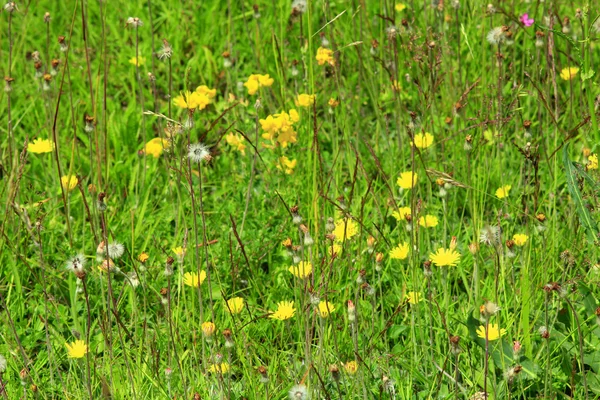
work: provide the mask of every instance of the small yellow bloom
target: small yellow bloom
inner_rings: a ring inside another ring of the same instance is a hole
[[[356,374],[356,373],[358,369],[358,365],[357,361],[351,360],[353,361],[349,361],[343,364],[345,370],[348,374],[352,375]]]
[[[68,358],[81,358],[85,356],[85,355],[88,351],[88,347],[83,340],[75,340],[75,342],[69,343],[64,344],[67,348],[68,354]]]
[[[416,304],[420,302],[422,297],[420,292],[416,292],[412,291],[406,294],[406,297],[408,301],[408,303],[412,304]]]
[[[575,67],[569,67],[561,70],[560,77],[564,80],[570,80],[574,78],[577,74],[579,72],[579,68]]]
[[[487,331],[487,335],[488,341],[493,341],[498,339],[506,333],[506,329],[500,329],[497,324],[492,323],[488,325]],[[486,330],[484,325],[481,325],[477,330],[477,336],[485,340],[486,336]]]
[[[430,253],[429,257],[433,264],[441,267],[446,266],[456,266],[460,260],[460,253],[459,253],[453,249],[449,249],[439,248],[436,253]]]
[[[426,228],[432,227],[436,227],[438,224],[438,218],[435,216],[429,215],[425,215],[427,216],[421,216],[419,219],[419,225]]]
[[[410,249],[408,243],[404,242],[405,243],[401,243],[390,251],[390,258],[402,260],[407,258]]]
[[[403,3],[397,3],[395,6],[395,8],[397,12],[401,12],[407,8],[407,6]]]
[[[433,144],[434,138],[432,134],[427,132],[425,133],[418,133],[414,135],[414,139],[413,144],[416,147],[420,149],[425,149],[429,147]]]
[[[202,85],[197,87],[195,91],[196,93],[205,95],[211,100],[215,98],[217,93],[216,89],[212,89],[205,85]]]
[[[184,275],[184,283],[185,285],[194,287],[198,287],[203,283],[206,278],[206,271],[202,270],[199,276],[197,272],[186,272]]]
[[[28,152],[37,154],[46,153],[50,152],[54,150],[55,146],[53,141],[48,139],[41,139],[37,138],[32,143],[28,143],[27,150]]]
[[[329,49],[321,47],[320,46],[317,50],[316,59],[318,63],[318,65],[323,65],[327,63],[331,65],[335,65],[335,60],[333,57],[333,51]]]
[[[181,246],[179,246],[172,249],[172,250],[178,258],[183,258],[185,255],[185,249]]]
[[[294,301],[283,301],[278,303],[277,310],[270,315],[270,318],[280,320],[286,320],[292,318],[295,314],[296,310],[294,307]]]
[[[413,171],[408,171],[406,172],[402,172],[399,177],[397,181],[397,185],[404,189],[410,189],[414,187],[416,185],[418,176],[417,174],[412,172]]]
[[[148,254],[147,254],[143,252],[139,254],[137,258],[139,262],[145,263],[149,258]]]
[[[354,220],[350,219],[342,219],[337,221],[336,221],[334,230],[332,232],[335,237],[335,241],[339,243],[349,239],[354,236],[358,233],[358,226]]]
[[[300,116],[296,109],[290,109],[288,115],[289,113],[290,120],[292,124],[299,122],[300,118]]]
[[[258,80],[260,85],[264,87],[270,87],[274,83],[274,79],[269,76],[269,74],[264,74],[266,75],[258,75]]]
[[[147,142],[144,148],[144,154],[151,155],[155,158],[159,158],[162,153],[164,149],[169,147],[169,140],[158,138],[154,138]]]
[[[285,156],[283,156],[278,159],[279,163],[275,166],[280,170],[283,170],[288,175],[293,173],[297,163],[297,160],[290,160]]]
[[[251,74],[248,79],[243,85],[247,88],[249,95],[253,95],[257,92],[260,87],[270,87],[274,83],[274,79],[270,78],[269,74],[264,75],[256,74]]]
[[[588,164],[586,165],[586,169],[589,170],[597,170],[598,168],[598,158],[597,154],[590,154],[588,158]]]
[[[203,335],[207,338],[211,337],[214,333],[216,329],[216,325],[212,322],[208,321],[210,322],[205,322],[201,324],[201,328]]]
[[[524,246],[528,240],[528,235],[522,234],[515,234],[513,237],[514,244],[518,246]]]
[[[231,131],[225,138],[228,145],[232,147],[243,155],[245,155],[245,151],[246,145],[243,138],[240,134],[235,134]]]
[[[228,363],[224,362],[225,363],[214,364],[209,367],[208,370],[211,373],[225,374],[226,373],[230,370],[230,366]]]
[[[135,65],[139,66],[144,65],[145,61],[146,61],[145,57],[141,56],[139,57],[132,57],[129,61],[129,63]]]
[[[495,194],[498,199],[502,199],[508,197],[510,189],[511,189],[511,185],[506,185],[502,186],[496,190]]]
[[[337,107],[339,105],[339,101],[334,98],[330,98],[328,102],[328,105],[333,108]]]
[[[304,279],[310,276],[312,272],[312,264],[309,262],[305,261],[301,261],[297,264],[299,265],[289,267],[289,272],[293,274],[295,276],[299,278]]]
[[[331,313],[335,311],[335,307],[333,303],[326,301],[320,301],[318,305],[317,310],[318,315],[322,318],[327,318],[330,314]]]
[[[250,95],[254,95],[258,90],[260,86],[260,85],[257,79],[248,79],[243,85],[247,88],[249,96]]]
[[[398,211],[394,211],[392,212],[392,216],[398,221],[406,221],[406,217],[411,215],[411,208],[409,207],[399,207]]]
[[[316,95],[303,94],[299,94],[296,100],[296,105],[300,106],[301,107],[308,107],[314,104],[315,102]]]
[[[67,175],[69,176],[65,176],[61,177],[61,185],[64,190],[69,191],[74,190],[78,183],[79,182],[77,177],[73,175]]]
[[[231,315],[240,313],[243,310],[244,306],[244,299],[240,297],[235,297],[228,300],[227,299],[226,305],[227,311],[231,313]]]

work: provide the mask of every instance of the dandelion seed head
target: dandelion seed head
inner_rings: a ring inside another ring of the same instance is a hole
[[[207,146],[202,143],[198,143],[192,144],[188,147],[188,157],[192,162],[196,163],[200,163],[205,160],[206,162],[210,161],[212,157],[211,158],[210,152]]]

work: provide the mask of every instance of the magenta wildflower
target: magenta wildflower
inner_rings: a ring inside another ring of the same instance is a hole
[[[529,27],[534,24],[534,19],[529,17],[527,13],[524,13],[520,18],[520,22],[522,22],[525,27]]]

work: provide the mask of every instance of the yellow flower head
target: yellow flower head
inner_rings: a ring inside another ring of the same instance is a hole
[[[418,176],[416,175],[418,174],[411,172],[413,171],[409,171],[405,172],[402,172],[399,177],[397,181],[397,185],[404,189],[410,189],[414,187],[416,185]]]
[[[318,63],[318,65],[323,65],[327,63],[333,66],[335,65],[335,60],[333,57],[333,51],[329,49],[321,47],[320,46],[317,50],[316,59]]]
[[[332,232],[335,237],[335,241],[339,243],[349,239],[354,236],[358,233],[358,226],[354,220],[350,219],[342,219],[337,221],[336,221],[334,230]]]
[[[88,347],[83,340],[77,340],[75,342],[69,343],[65,343],[66,348],[67,346],[68,358],[81,358],[85,356],[85,355],[88,351]]]
[[[135,65],[139,66],[144,65],[145,61],[145,57],[141,56],[139,57],[132,57],[129,61],[129,63]]]
[[[327,318],[330,314],[331,313],[335,311],[335,307],[333,303],[326,301],[320,301],[318,305],[317,310],[318,315],[322,318]]]
[[[406,259],[409,253],[409,244],[405,242],[401,243],[390,251],[390,258],[394,259],[398,259],[401,260]]]
[[[278,159],[279,163],[275,165],[279,170],[283,170],[288,175],[293,173],[297,163],[297,159],[291,160],[290,160],[285,156],[283,156]]]
[[[506,329],[500,329],[498,324],[489,323],[487,330],[487,337],[488,341],[493,341],[498,339],[506,333]],[[486,330],[484,325],[481,325],[477,330],[477,336],[485,340],[486,336]]]
[[[145,263],[149,258],[148,254],[147,254],[143,252],[139,254],[137,258],[139,262]]]
[[[392,216],[398,221],[406,221],[406,217],[411,215],[411,208],[409,207],[399,207],[398,211],[394,211],[392,212]]]
[[[586,166],[586,169],[589,170],[597,170],[598,168],[598,158],[597,154],[590,154],[588,158],[588,162]]]
[[[343,364],[345,370],[348,374],[352,375],[356,374],[356,373],[358,369],[358,365],[357,361],[351,360],[353,361],[349,361]]]
[[[244,306],[244,299],[240,297],[235,297],[226,301],[226,308],[229,313],[233,314],[231,315],[240,313],[243,310]]]
[[[421,149],[425,149],[429,147],[433,144],[434,138],[432,134],[427,132],[425,133],[418,133],[414,135],[413,145],[418,148]]]
[[[248,79],[243,85],[247,88],[249,96],[250,95],[254,95],[258,90],[260,86],[258,79],[250,79],[252,78],[253,75],[251,75],[251,78]]]
[[[397,12],[401,12],[408,7],[403,3],[397,3],[395,6],[395,8]]]
[[[294,307],[294,301],[283,301],[278,303],[277,310],[270,315],[270,318],[280,320],[286,320],[292,318],[295,314],[296,310]]]
[[[69,191],[74,190],[78,183],[79,182],[77,177],[73,175],[67,175],[69,176],[65,176],[61,177],[61,185],[64,190]]]
[[[197,272],[186,272],[184,275],[184,283],[185,285],[194,287],[198,287],[203,283],[206,278],[206,271],[202,270],[199,276]]]
[[[314,104],[315,102],[316,95],[312,94],[313,95],[305,94],[299,94],[296,100],[296,105],[302,107],[308,107]]]
[[[195,91],[196,93],[205,95],[211,100],[215,98],[217,93],[216,89],[212,89],[205,85],[202,85],[197,87]]]
[[[270,87],[274,83],[274,79],[269,76],[269,74],[264,74],[266,75],[258,75],[258,80],[260,85],[264,87]]]
[[[270,87],[274,83],[274,79],[270,78],[269,74],[264,75],[256,74],[251,74],[248,79],[243,85],[247,88],[249,95],[253,95],[257,92],[260,87]]]
[[[506,185],[502,186],[496,190],[495,194],[498,199],[502,199],[508,197],[510,189],[511,189],[511,185]]]
[[[515,234],[513,237],[514,244],[518,246],[524,246],[529,238],[528,235],[522,234]]]
[[[312,265],[310,262],[304,261],[300,261],[297,265],[289,267],[289,271],[295,276],[299,278],[304,279],[310,276],[312,272]]]
[[[53,141],[48,139],[41,139],[37,138],[32,142],[28,143],[27,150],[28,152],[37,154],[46,153],[50,152],[54,150],[55,146]]]
[[[208,372],[213,373],[223,374],[227,373],[230,369],[230,365],[228,363],[224,362],[224,363],[215,364],[211,365],[208,369]]]
[[[179,246],[172,249],[178,259],[182,259],[185,257],[186,251],[182,246]]]
[[[420,292],[416,292],[412,291],[406,294],[406,297],[408,301],[408,303],[412,304],[416,304],[421,301],[421,297],[422,297]]]
[[[147,142],[144,148],[144,154],[151,155],[155,158],[159,158],[162,153],[164,148],[168,148],[170,144],[168,140],[157,137],[158,138],[154,138]]]
[[[296,109],[290,109],[288,115],[289,113],[289,117],[292,124],[299,122],[300,118],[300,116]]]
[[[575,67],[569,67],[561,70],[560,77],[564,80],[570,80],[574,78],[577,74],[579,72],[579,68]]]
[[[243,155],[245,155],[245,151],[246,145],[243,138],[240,134],[235,134],[231,131],[225,138],[228,145],[232,147]]]
[[[436,253],[430,253],[429,257],[433,264],[441,267],[446,266],[456,266],[460,260],[460,253],[459,253],[453,249],[449,249],[439,248]]]
[[[438,218],[435,216],[429,215],[425,215],[427,216],[421,216],[419,219],[419,225],[426,228],[438,226]]]
[[[214,333],[216,329],[216,325],[212,322],[205,322],[201,324],[201,328],[203,335],[207,338],[211,337]]]

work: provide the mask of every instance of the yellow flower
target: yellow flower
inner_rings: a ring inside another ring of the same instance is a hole
[[[488,341],[493,341],[498,339],[506,333],[506,329],[500,329],[497,324],[488,324],[487,335]],[[486,336],[486,330],[484,325],[481,325],[477,330],[477,336],[485,340]]]
[[[398,221],[406,221],[406,217],[411,215],[411,208],[409,207],[401,207],[397,210],[399,211],[394,211],[392,212],[392,216]]]
[[[420,302],[421,300],[421,294],[422,293],[418,292],[411,291],[406,294],[406,297],[408,301],[408,303],[412,304],[416,304]]]
[[[295,276],[299,278],[304,279],[310,276],[312,272],[312,265],[310,262],[304,261],[299,261],[301,262],[297,264],[299,265],[289,267],[289,272],[293,274]]]
[[[427,132],[425,133],[418,133],[414,135],[414,139],[413,144],[416,147],[420,149],[425,149],[429,147],[433,144],[434,139],[433,135]]]
[[[145,263],[149,258],[148,254],[147,254],[143,252],[139,254],[137,258],[139,262]]]
[[[299,94],[296,100],[296,105],[303,107],[308,107],[314,104],[315,102],[316,95],[303,94]]]
[[[293,123],[295,123],[299,122],[300,118],[300,116],[296,109],[290,109],[289,112],[290,121]]]
[[[410,189],[414,187],[416,185],[418,176],[417,174],[412,172],[413,171],[408,171],[406,172],[402,172],[399,177],[397,181],[397,185],[404,189]]]
[[[321,47],[320,46],[317,50],[316,59],[318,63],[318,65],[323,65],[327,63],[331,65],[335,65],[335,60],[333,57],[333,51],[329,49]]]
[[[129,61],[129,63],[135,65],[139,66],[144,65],[145,61],[146,61],[145,57],[141,56],[139,57],[132,57]]]
[[[199,110],[205,109],[207,105],[211,104],[211,100],[207,93],[201,93],[195,92],[191,94],[192,102],[192,104],[196,106]]]
[[[256,74],[251,74],[248,79],[243,85],[247,88],[249,96],[256,93],[260,87],[270,87],[274,83],[274,79],[270,78],[269,74],[264,75]]]
[[[211,100],[215,98],[217,93],[216,89],[211,89],[206,86],[207,85],[202,85],[197,87],[195,91],[196,93],[205,95]]]
[[[69,176],[65,176],[61,177],[61,186],[62,186],[64,190],[70,191],[74,189],[77,185],[78,183],[78,179],[76,176],[72,175],[67,175]]]
[[[270,315],[270,318],[280,320],[286,320],[292,318],[295,314],[296,310],[294,307],[294,301],[283,301],[278,303],[277,310]]]
[[[225,138],[227,143],[238,151],[243,155],[245,155],[245,151],[246,145],[243,138],[240,134],[235,134],[231,131]]]
[[[586,169],[589,170],[597,170],[598,168],[598,158],[597,154],[591,154],[588,158],[588,164],[586,165]]]
[[[274,83],[274,79],[269,76],[269,74],[264,74],[266,75],[258,75],[258,80],[260,85],[266,87],[270,87]]]
[[[290,160],[285,156],[278,158],[279,162],[276,166],[279,170],[283,170],[287,175],[292,174],[297,163],[297,160]]]
[[[67,348],[68,354],[68,358],[81,358],[85,356],[85,355],[88,351],[88,347],[83,340],[75,340],[75,342],[69,343],[64,344]]]
[[[199,276],[197,272],[186,272],[184,275],[184,283],[185,285],[194,287],[198,287],[203,283],[206,278],[206,271],[202,270]]]
[[[429,215],[425,215],[427,216],[421,216],[419,219],[419,225],[426,228],[438,226],[438,218],[435,216]]]
[[[184,92],[180,92],[180,95],[175,97],[173,101],[176,106],[181,108],[192,109],[197,107],[196,99],[190,91],[186,91]]]
[[[400,244],[394,248],[390,251],[390,257],[393,259],[398,259],[402,260],[407,258],[409,251],[409,244],[405,242]]]
[[[564,80],[570,80],[574,78],[577,74],[579,72],[579,68],[575,67],[569,67],[561,70],[560,77]]]
[[[37,138],[32,143],[28,143],[27,150],[28,152],[38,154],[52,152],[55,146],[53,141],[48,139],[41,139]]]
[[[317,312],[321,318],[326,318],[330,315],[329,314],[335,311],[335,307],[333,303],[326,301],[320,301],[317,308]]]
[[[243,85],[247,88],[249,96],[250,95],[254,95],[258,90],[260,86],[258,79],[253,79],[249,78]]]
[[[397,12],[401,12],[408,7],[403,3],[397,3],[395,6],[395,8]]]
[[[334,98],[330,98],[328,102],[328,105],[333,108],[337,107],[339,105],[339,101]]]
[[[201,324],[201,328],[203,335],[207,338],[211,337],[214,333],[216,329],[216,325],[212,322],[205,322]]]
[[[340,253],[342,249],[342,248],[339,244],[335,243],[332,243],[332,244],[327,251],[327,253],[330,257],[333,253],[333,255],[336,255]]]
[[[183,258],[185,255],[185,250],[183,247],[179,246],[172,249],[172,250],[178,258]]]
[[[208,370],[211,373],[216,373],[223,374],[227,373],[230,369],[230,365],[228,363],[224,362],[225,363],[214,364],[209,367]]]
[[[429,257],[433,264],[441,267],[446,266],[456,266],[460,260],[460,254],[453,249],[449,249],[439,248],[436,253],[430,253]]]
[[[296,143],[297,141],[297,135],[293,128],[291,126],[282,128],[277,138],[277,142],[284,148],[288,146],[289,143]]]
[[[345,370],[348,374],[352,375],[356,374],[356,373],[358,369],[358,364],[356,361],[352,360],[353,361],[349,361],[344,364],[343,365]]]
[[[354,236],[358,233],[358,225],[351,219],[342,219],[337,221],[336,221],[334,230],[332,232],[335,237],[335,241],[339,243],[345,240],[349,239]]]
[[[516,234],[513,236],[513,240],[516,246],[521,246],[525,245],[529,237],[527,236],[529,235],[521,234]]]
[[[169,148],[169,140],[158,138],[154,138],[147,142],[144,148],[144,154],[151,155],[155,158],[159,158],[162,153],[164,148]]]
[[[231,313],[231,315],[240,313],[243,310],[244,306],[244,299],[240,297],[235,297],[228,300],[227,299],[226,305],[227,311]]]
[[[502,186],[496,190],[495,194],[498,199],[502,199],[508,197],[510,189],[511,189],[511,185],[506,185]]]

